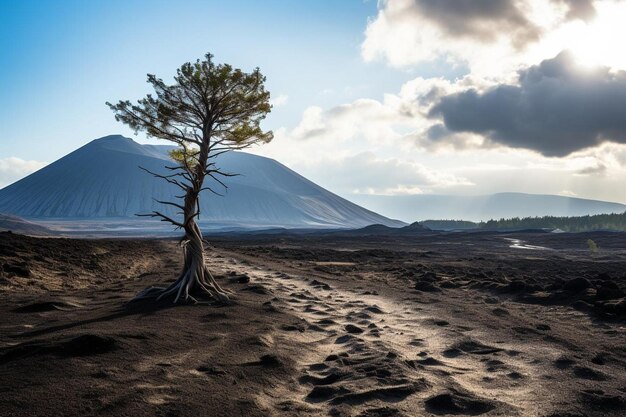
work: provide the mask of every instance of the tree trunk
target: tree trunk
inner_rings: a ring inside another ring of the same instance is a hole
[[[185,198],[184,214],[185,222],[185,235],[181,242],[183,253],[184,263],[182,271],[174,283],[167,288],[153,287],[147,289],[138,294],[135,300],[150,298],[154,298],[158,301],[168,298],[172,298],[174,303],[198,302],[195,296],[207,296],[222,303],[229,303],[229,298],[226,291],[221,288],[205,265],[204,243],[201,231],[195,220],[199,192],[194,189],[189,189]]]

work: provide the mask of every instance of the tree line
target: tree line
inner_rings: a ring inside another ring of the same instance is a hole
[[[515,217],[506,219],[502,218],[498,220],[493,219],[485,222],[473,222],[457,220],[428,220],[421,223],[432,230],[457,230],[480,229],[488,230],[529,229],[558,229],[568,232],[581,232],[599,230],[626,231],[626,212],[624,213],[601,214],[593,215],[562,217],[553,216],[533,217]]]

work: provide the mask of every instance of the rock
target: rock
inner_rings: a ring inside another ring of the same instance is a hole
[[[424,281],[420,281],[416,283],[414,288],[417,290],[425,292],[437,292],[441,291],[441,289],[435,286],[433,283]]]
[[[576,366],[573,371],[574,375],[578,378],[599,381],[603,381],[609,379],[606,375],[599,371],[586,367],[580,366]]]
[[[237,275],[232,275],[228,277],[229,282],[234,283],[245,284],[250,282],[250,278],[248,275],[244,274],[235,274]]]
[[[614,281],[603,281],[600,285],[597,290],[597,295],[598,299],[607,300],[620,298],[624,296],[624,293]]]
[[[247,291],[252,292],[258,294],[268,294],[270,291],[268,289],[261,285],[249,285],[243,288],[242,287],[242,291]]]
[[[4,272],[11,273],[12,273],[20,277],[29,277],[31,276],[31,272],[28,268],[25,262],[19,262],[21,263],[13,264],[5,263],[3,264],[3,268]]]
[[[593,306],[590,304],[582,300],[576,300],[572,305],[573,308],[580,311],[587,311],[591,310]]]
[[[293,331],[304,332],[305,330],[305,326],[299,323],[295,323],[297,324],[285,324],[281,326],[281,329],[285,331]]]
[[[585,278],[580,277],[574,278],[566,282],[563,287],[565,290],[573,292],[579,292],[591,287],[591,282]]]
[[[325,283],[314,279],[314,280],[310,282],[310,285],[320,289],[327,290],[331,290],[331,286]]]
[[[419,281],[434,282],[437,280],[437,274],[431,271],[428,271],[424,273],[419,277]]]
[[[268,354],[261,356],[259,361],[260,365],[264,366],[265,367],[278,367],[282,365],[282,363],[280,359],[275,355],[271,354]]]
[[[492,312],[493,314],[500,317],[504,316],[509,315],[509,314],[508,310],[501,308],[496,308],[492,310]]]
[[[352,324],[349,324],[345,326],[345,329],[348,333],[353,334],[359,334],[364,332],[365,331],[361,328]]]
[[[264,310],[270,312],[277,312],[280,310],[274,305],[273,305],[271,301],[268,301],[262,304]]]
[[[450,390],[452,391],[436,395],[430,398],[425,401],[426,410],[434,414],[462,414],[477,415],[489,412],[496,407],[491,401],[477,397],[467,393]]]
[[[570,367],[576,363],[574,360],[568,357],[563,356],[554,361],[554,366],[559,369],[566,369]]]
[[[604,365],[606,364],[608,355],[607,355],[604,353],[597,353],[591,360],[591,362],[597,365]]]

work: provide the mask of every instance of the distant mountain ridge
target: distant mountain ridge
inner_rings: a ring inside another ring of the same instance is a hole
[[[176,209],[160,204],[154,200],[174,201],[180,192],[178,188],[139,169],[139,165],[154,172],[166,173],[164,166],[173,164],[168,155],[171,146],[142,145],[122,136],[112,135],[95,140],[23,179],[0,190],[0,212],[33,219],[87,219],[126,218],[138,220],[134,214],[157,210],[176,216]],[[395,221],[363,208],[326,190],[272,159],[241,152],[233,152],[219,156],[218,162],[223,171],[241,174],[235,177],[223,178],[229,187],[227,190],[215,183],[206,183],[224,195],[220,196],[205,191],[201,199],[201,222],[253,228],[275,227],[326,228],[356,228],[378,223],[390,226],[403,226],[403,222]]]
[[[478,222],[504,218],[553,216],[568,217],[600,214],[621,213],[626,212],[626,205],[617,203],[563,196],[519,193],[497,193],[497,194],[477,196],[425,195],[410,195],[394,196],[364,195],[354,196],[353,200],[357,203],[384,215],[409,222],[429,220],[462,220]]]
[[[10,215],[0,214],[0,232],[8,231],[16,233],[40,236],[47,236],[52,234],[52,231],[41,225],[27,221],[16,216]]]

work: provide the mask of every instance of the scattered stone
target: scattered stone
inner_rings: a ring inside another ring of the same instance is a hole
[[[314,279],[314,280],[310,282],[310,285],[320,289],[327,290],[331,290],[331,286],[326,283]]]
[[[423,273],[419,278],[420,281],[433,282],[437,281],[437,275],[436,273],[431,271],[426,271],[428,272]]]
[[[580,311],[590,311],[593,307],[592,305],[585,301],[581,300],[576,300],[572,305],[573,308]]]
[[[11,273],[16,275],[20,277],[26,278],[31,276],[31,272],[28,268],[25,262],[21,262],[15,264],[3,263],[3,271],[7,273]]]
[[[496,308],[492,310],[492,313],[497,316],[504,316],[509,315],[509,314],[508,310],[501,308]]]
[[[561,357],[554,361],[554,366],[559,369],[566,369],[576,363],[575,361],[569,358],[565,357]]]
[[[574,278],[566,282],[563,286],[565,290],[573,292],[579,292],[591,287],[592,285],[590,281],[585,278],[579,277],[578,278]]]
[[[303,332],[306,330],[305,329],[304,325],[303,325],[299,323],[295,324],[285,324],[281,326],[281,329],[285,331],[294,331]]]
[[[415,285],[415,289],[419,291],[428,292],[440,292],[441,290],[440,288],[436,287],[433,283],[425,281],[418,281]]]
[[[255,284],[257,285],[249,285],[243,288],[242,287],[242,291],[247,291],[252,292],[258,294],[264,294],[264,295],[269,293],[268,289],[261,285]]]
[[[608,300],[622,298],[624,295],[624,293],[614,281],[605,281],[597,288],[597,295],[598,299],[604,300]]]
[[[579,378],[597,381],[603,381],[607,379],[607,376],[600,372],[587,367],[576,366],[573,371],[575,376]]]
[[[470,394],[461,392],[452,389],[451,391],[436,395],[430,398],[425,401],[426,410],[434,414],[462,414],[477,415],[486,413],[494,409],[495,405],[491,402],[487,400],[481,399]]]
[[[261,357],[259,361],[260,365],[266,367],[277,367],[282,366],[282,362],[276,355],[272,354],[268,354],[261,356]]]
[[[244,274],[231,274],[228,278],[229,282],[234,283],[245,284],[250,282],[250,278],[248,275]]]
[[[345,329],[348,333],[353,334],[359,334],[364,332],[365,331],[361,328],[352,324],[349,324],[345,326]]]
[[[330,398],[335,396],[344,394],[350,392],[342,387],[334,387],[326,385],[321,386],[315,386],[312,390],[307,396],[307,399],[314,401],[323,401]]]

